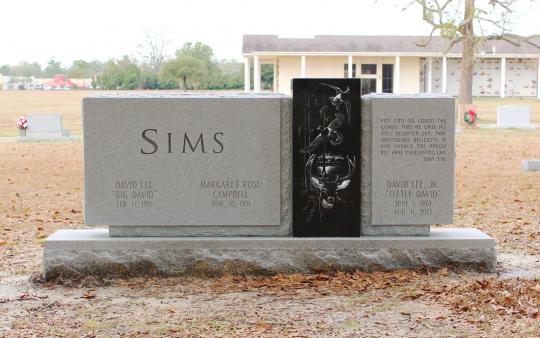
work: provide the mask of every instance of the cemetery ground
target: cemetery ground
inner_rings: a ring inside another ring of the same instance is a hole
[[[44,282],[40,276],[44,239],[59,228],[82,228],[82,141],[34,142],[0,142],[0,336],[200,336],[385,336],[443,336],[528,337],[540,335],[540,172],[523,173],[520,168],[521,159],[540,158],[540,131],[478,129],[463,131],[457,135],[455,226],[476,227],[494,237],[497,241],[498,261],[497,274],[487,274],[450,267],[437,270],[411,271],[301,274],[260,277],[242,276],[110,279],[90,278]],[[7,121],[4,112],[0,112],[0,132],[11,129],[19,112]],[[81,114],[71,113],[74,119],[64,117],[65,127],[77,130]],[[60,91],[58,95],[76,95]]]

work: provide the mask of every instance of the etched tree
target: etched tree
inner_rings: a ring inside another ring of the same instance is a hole
[[[503,40],[513,45],[518,46],[524,42],[539,47],[531,39],[538,36],[522,37],[511,33],[512,23],[512,16],[517,0],[490,0],[477,3],[473,0],[412,0],[404,9],[417,5],[421,6],[423,20],[431,25],[432,29],[427,39],[418,43],[419,46],[426,46],[431,42],[433,35],[438,34],[448,40],[447,53],[458,43],[462,44],[461,78],[457,103],[468,104],[472,103],[472,87],[475,52],[478,45],[485,41],[492,40]]]

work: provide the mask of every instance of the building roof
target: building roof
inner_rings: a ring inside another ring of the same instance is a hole
[[[243,54],[260,53],[380,53],[441,54],[445,53],[449,45],[449,41],[441,37],[433,37],[429,45],[425,47],[416,45],[428,39],[424,36],[358,36],[336,35],[317,35],[312,38],[281,38],[276,35],[244,35],[243,40]],[[494,49],[496,54],[540,54],[540,50],[531,44],[522,42],[519,47],[501,40],[484,41],[479,45],[477,53],[493,54]],[[460,42],[450,50],[448,54],[461,53],[462,46]],[[536,45],[540,45],[540,38],[531,39]]]
[[[72,81],[66,78],[66,76],[62,74],[55,74],[53,80],[48,82],[47,85],[51,86],[52,87],[61,87],[65,86],[68,87],[72,87],[73,85]]]

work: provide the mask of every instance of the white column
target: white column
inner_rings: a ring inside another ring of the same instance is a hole
[[[444,56],[442,62],[442,92],[443,94],[447,92],[447,58],[448,57]]]
[[[429,57],[427,61],[427,93],[431,94],[432,92],[432,74],[433,66],[432,57]]]
[[[260,66],[259,58],[256,54],[254,57],[254,92],[260,92],[261,90],[261,85]]]
[[[540,100],[540,58],[539,56],[537,63],[537,84],[536,82],[537,90],[537,98],[539,98]]]
[[[277,87],[277,78],[278,74],[277,67],[277,59],[275,59],[273,63],[273,89],[274,93],[276,93],[278,92]]]
[[[348,56],[348,70],[347,75],[348,73],[348,78],[352,78],[353,76],[353,58],[352,56]]]
[[[383,68],[381,58],[377,58],[376,71],[376,93],[382,93],[382,70]]]
[[[504,57],[501,58],[500,71],[500,98],[505,98],[506,90],[506,85],[505,87],[506,81],[506,58]]]
[[[396,56],[395,58],[394,69],[394,85],[393,92],[396,94],[400,94],[400,56]]]
[[[307,56],[303,55],[301,57],[301,78],[305,78],[306,64],[306,57]]]
[[[244,60],[244,91],[246,92],[250,92],[250,72],[251,74],[250,65],[250,61],[248,57],[245,57]]]

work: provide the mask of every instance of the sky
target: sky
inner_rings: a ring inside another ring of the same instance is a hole
[[[431,28],[422,21],[420,8],[414,6],[403,12],[404,0],[356,0],[296,1],[292,0],[246,1],[233,0],[217,1],[200,0],[190,1],[150,0],[97,0],[85,1],[71,0],[37,1],[23,0],[3,0],[0,9],[0,21],[2,29],[0,33],[0,64],[17,64],[20,60],[36,61],[44,65],[52,56],[68,67],[74,59],[97,60],[104,61],[126,55],[137,57],[139,45],[148,31],[164,36],[171,42],[168,52],[171,56],[186,41],[200,41],[210,45],[218,59],[227,58],[242,59],[242,38],[243,34],[272,34],[288,37],[303,37],[317,35],[427,35]],[[540,34],[540,1],[520,0],[516,9],[514,32],[523,35]],[[478,4],[489,0],[476,0]]]

